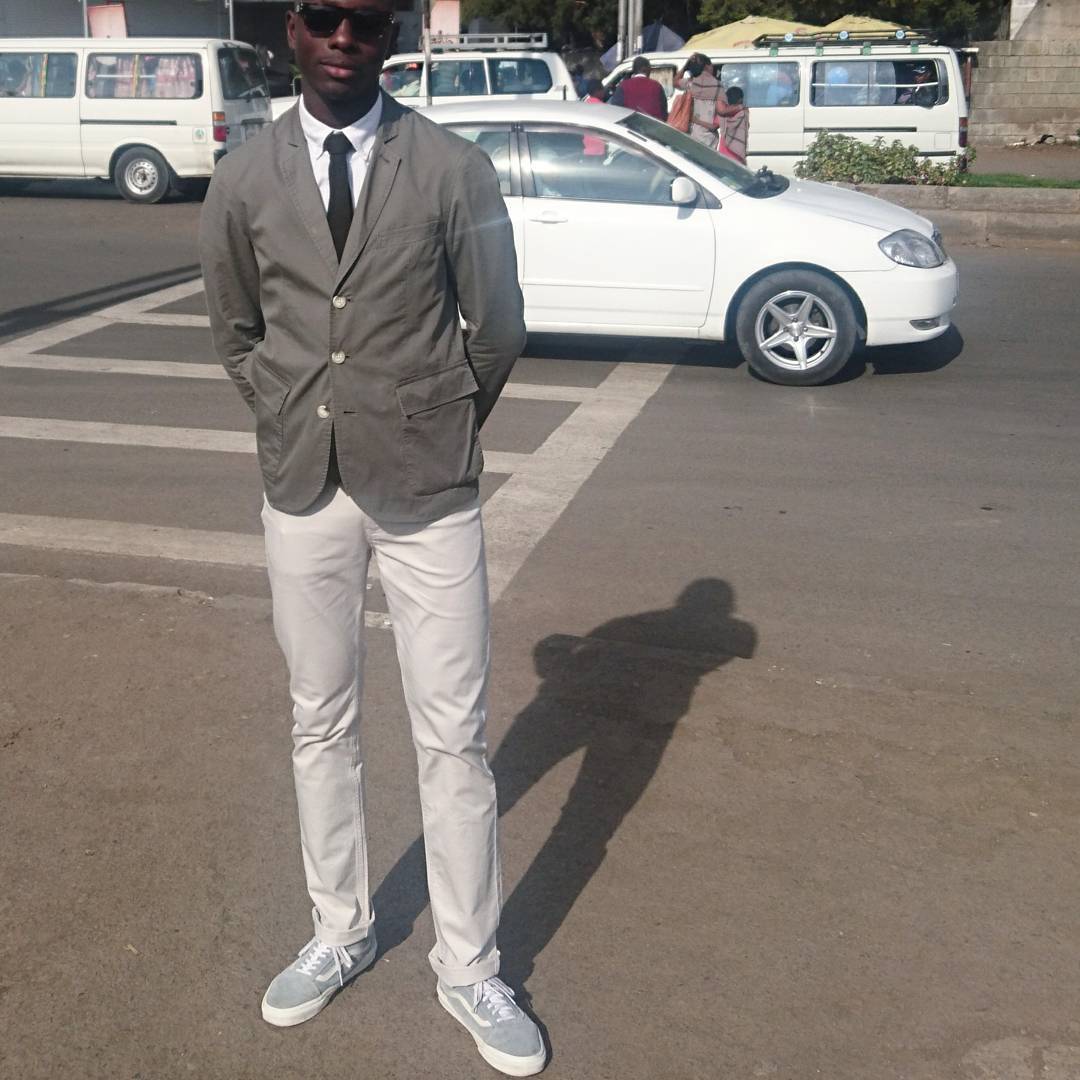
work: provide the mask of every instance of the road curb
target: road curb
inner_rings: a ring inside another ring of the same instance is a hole
[[[1023,245],[1060,248],[1080,246],[1080,189],[1022,188],[983,188],[900,185],[843,185],[905,207],[932,220],[941,231],[947,243],[987,246]]]

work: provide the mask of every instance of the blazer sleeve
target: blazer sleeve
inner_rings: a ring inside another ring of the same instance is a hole
[[[465,324],[467,353],[480,388],[476,396],[477,422],[482,425],[494,406],[525,343],[523,300],[519,285],[513,233],[493,165],[485,152],[473,146],[466,151],[454,182],[447,219],[446,246],[460,311]]]
[[[255,410],[255,393],[248,377],[250,354],[264,338],[265,326],[260,303],[259,272],[242,202],[231,192],[226,171],[219,168],[212,181],[205,200],[201,217],[199,243],[212,335],[220,361],[251,409]]]

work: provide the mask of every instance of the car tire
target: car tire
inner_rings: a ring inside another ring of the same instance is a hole
[[[168,193],[173,183],[172,173],[165,159],[154,150],[144,147],[135,147],[124,152],[117,161],[114,173],[114,182],[121,195],[128,201],[147,204],[160,202]]]
[[[744,296],[737,311],[735,326],[738,345],[751,370],[765,380],[782,385],[811,386],[826,382],[846,365],[859,339],[859,326],[854,306],[848,294],[835,280],[818,271],[793,269],[774,272],[755,283]]]

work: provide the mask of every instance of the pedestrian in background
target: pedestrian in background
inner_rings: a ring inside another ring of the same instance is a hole
[[[742,87],[734,86],[726,90],[726,104],[718,104],[716,111],[718,136],[717,151],[745,165],[746,161],[749,130],[749,111],[744,104],[744,93]]]
[[[612,98],[611,103],[641,112],[662,121],[666,121],[668,115],[666,94],[662,85],[650,76],[651,64],[647,57],[639,55],[633,61],[630,77],[623,79]]]
[[[200,238],[212,330],[222,363],[255,414],[258,454],[265,490],[263,515],[275,630],[289,667],[293,725],[293,763],[305,872],[313,906],[314,936],[272,981],[261,1003],[264,1020],[283,1028],[314,1018],[337,991],[374,962],[377,950],[369,886],[360,725],[365,594],[370,557],[375,556],[391,617],[418,763],[429,894],[437,941],[429,956],[441,1005],[469,1031],[485,1061],[509,1075],[529,1076],[542,1070],[547,1055],[539,1031],[498,976],[496,936],[501,900],[495,784],[487,760],[485,728],[489,657],[489,601],[478,489],[482,460],[477,432],[492,410],[525,339],[512,231],[494,170],[485,152],[379,92],[379,74],[391,42],[394,0],[338,0],[336,6],[296,3],[287,16],[288,39],[303,77],[301,101],[265,134],[226,156],[218,166],[205,203]],[[396,1014],[384,1023],[405,1033]]]
[[[721,88],[719,81],[715,77],[712,64],[704,54],[694,53],[688,59],[675,81],[676,88],[691,95],[693,106],[689,135],[696,141],[711,148],[716,148],[717,140],[715,115]]]

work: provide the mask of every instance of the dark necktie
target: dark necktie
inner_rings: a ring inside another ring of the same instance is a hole
[[[348,157],[353,151],[353,145],[342,132],[333,132],[325,139],[324,148],[330,155],[329,180],[330,190],[327,217],[334,245],[340,262],[344,250],[353,215],[353,204],[349,181]]]

